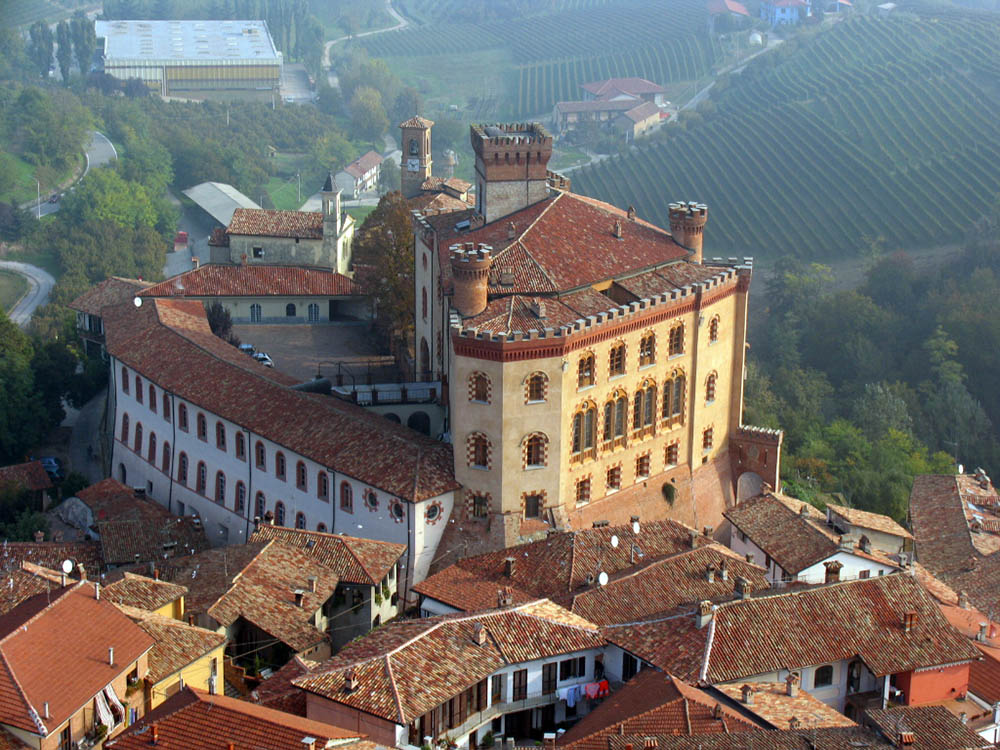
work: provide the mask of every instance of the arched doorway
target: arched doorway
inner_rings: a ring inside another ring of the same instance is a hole
[[[426,412],[418,411],[410,415],[407,421],[407,426],[423,434],[428,435],[430,434],[430,417]]]
[[[384,414],[385,418],[392,422],[399,424],[402,422],[400,418],[396,413],[389,413]]]
[[[127,484],[127,474],[126,469],[123,463],[120,463],[118,468],[119,470],[119,481],[123,484]]]
[[[426,381],[430,380],[430,360],[429,347],[426,338],[421,337],[419,362],[418,365],[419,369],[417,381]]]
[[[741,502],[746,499],[757,495],[761,492],[763,481],[759,474],[753,472],[745,472],[739,476],[737,483],[737,502]]]

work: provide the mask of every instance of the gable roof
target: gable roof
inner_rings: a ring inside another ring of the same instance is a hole
[[[992,743],[977,734],[942,706],[920,706],[914,707],[905,706],[888,709],[869,709],[865,711],[867,717],[888,741],[894,741],[900,730],[912,732],[916,741],[910,746],[914,750],[925,750],[929,748],[936,750],[969,750],[973,748],[993,747]]]
[[[197,615],[207,614],[209,608],[228,591],[235,576],[252,561],[265,545],[258,543],[247,543],[211,548],[195,554],[163,561],[161,565],[161,579],[185,586],[188,590],[185,600],[186,612]]]
[[[742,692],[743,684],[738,682],[714,686],[711,691],[717,691],[740,705],[740,709],[749,712],[776,729],[788,729],[792,718],[798,719],[800,728],[837,727],[855,727],[856,723],[832,707],[824,703],[805,690],[799,690],[796,696],[788,696],[786,683],[756,682],[750,683],[753,689],[753,703],[749,705],[742,703]]]
[[[345,167],[343,171],[347,173],[356,179],[360,179],[368,172],[382,163],[383,157],[375,151],[370,150]]]
[[[102,308],[130,301],[142,290],[153,284],[142,280],[112,276],[99,283],[85,292],[68,304],[69,308],[95,316],[100,316]]]
[[[399,125],[400,128],[419,128],[430,129],[434,124],[434,122],[428,119],[415,115]]]
[[[268,209],[236,208],[226,230],[228,235],[238,235],[311,239],[323,239],[323,222],[324,216],[322,212],[312,212]]]
[[[644,669],[587,714],[557,740],[558,747],[576,750],[607,750],[609,737],[615,735],[647,735],[651,734],[698,735],[747,731],[759,727],[748,719],[729,708],[707,693],[669,675],[653,669]]]
[[[888,516],[845,506],[831,504],[827,504],[827,509],[844,520],[851,525],[865,529],[869,529],[887,534],[901,537],[905,539],[913,539],[911,533],[901,526]]]
[[[159,682],[178,672],[226,643],[226,636],[215,631],[195,626],[182,621],[160,615],[145,609],[118,604],[119,609],[155,641],[148,655],[149,680],[154,683]]]
[[[286,388],[297,381],[260,364],[210,333],[203,304],[195,300],[155,298],[137,309],[131,304],[108,309],[105,318],[107,351],[154,383],[184,399],[288,449],[406,501],[416,502],[457,489],[451,447],[343,400]]]
[[[745,6],[741,3],[734,0],[710,0],[707,6],[710,14],[732,13],[746,16],[750,15]]]
[[[19,486],[28,491],[40,491],[51,489],[53,485],[51,480],[40,461],[31,461],[29,462],[0,467],[0,486],[7,484]]]
[[[979,650],[984,658],[971,664],[969,684],[969,690],[978,697],[990,704],[1000,701],[1000,633],[997,625],[990,617],[975,609],[940,604],[941,611],[950,623],[969,639]],[[978,637],[982,623],[987,626],[985,641],[979,641]]]
[[[329,297],[336,296],[361,295],[361,289],[350,277],[325,269],[304,267],[254,264],[205,264],[165,280],[142,291],[139,296],[156,297],[219,297],[320,296]]]
[[[964,501],[960,495],[958,481],[955,475],[922,475],[915,477],[909,503],[909,516],[915,540],[916,551],[921,563],[937,576],[962,569],[977,553],[973,543],[964,510]]]
[[[68,559],[75,563],[75,567],[71,574],[78,577],[80,565],[91,574],[97,574],[102,568],[99,545],[92,541],[71,542],[4,542],[0,548],[0,569],[7,571],[19,569],[30,563],[52,570],[61,570],[62,562]]]
[[[606,643],[595,626],[548,601],[540,600],[513,608],[482,612],[471,615],[451,615],[390,623],[350,643],[313,673],[292,681],[301,689],[403,726],[506,665],[602,647]],[[477,645],[472,638],[476,624],[485,626],[487,637],[484,645]],[[345,676],[353,669],[360,687],[350,692],[345,690]]]
[[[109,744],[117,750],[148,750],[150,727],[154,723],[157,728],[157,747],[163,750],[218,750],[232,744],[238,748],[266,747],[270,750],[303,750],[304,737],[315,737],[317,748],[323,749],[332,741],[339,746],[364,735],[352,730],[348,730],[221,695],[212,695],[186,687],[159,706]],[[354,749],[358,745],[346,745]]]
[[[623,116],[636,123],[638,123],[653,117],[659,117],[660,111],[656,104],[652,102],[646,101],[624,112]]]
[[[250,538],[250,542],[263,542],[274,540],[280,544],[294,547],[309,555],[318,563],[333,571],[342,583],[375,585],[381,582],[406,551],[406,545],[334,534],[303,530],[263,523],[255,531]]]
[[[94,584],[83,581],[26,600],[0,619],[0,722],[31,733],[44,736],[64,722],[152,647],[152,639],[120,612],[112,603],[95,598]],[[109,664],[109,646],[115,649],[114,665]],[[42,718],[46,701],[49,706],[49,719]]]
[[[109,584],[104,587],[105,596],[115,604],[140,608],[149,611],[153,611],[178,600],[186,594],[188,589],[184,586],[166,581],[158,580],[126,571],[121,579]]]
[[[591,112],[626,112],[636,107],[636,98],[619,100],[579,100],[558,102],[555,106],[556,110],[563,114]]]
[[[665,93],[665,88],[648,80],[637,77],[623,77],[585,83],[581,85],[584,90],[598,97],[613,95],[619,92],[639,96],[645,94]]]

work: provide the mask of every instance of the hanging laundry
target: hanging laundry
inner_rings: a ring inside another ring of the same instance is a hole
[[[598,697],[605,697],[609,695],[610,690],[609,681],[605,679],[598,683]]]
[[[574,685],[568,688],[567,706],[570,708],[574,708],[577,702],[582,696],[582,691],[580,685]]]
[[[584,691],[587,697],[591,699],[597,698],[600,690],[599,683],[589,683],[584,687]]]
[[[567,701],[567,705],[569,705],[571,688],[569,687],[559,688],[557,692],[558,699]]]

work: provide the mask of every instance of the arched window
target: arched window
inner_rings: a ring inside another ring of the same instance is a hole
[[[235,490],[235,500],[234,509],[237,514],[242,515],[246,512],[246,486],[242,481],[238,481]]]
[[[625,364],[626,348],[624,342],[619,342],[611,347],[609,354],[609,377],[621,375],[625,374]]]
[[[320,522],[317,526],[317,531],[321,533],[326,533],[327,531],[327,527],[325,523]]]
[[[475,372],[470,375],[469,388],[470,392],[469,397],[471,401],[489,403],[490,399],[490,380],[486,374],[479,372]]]
[[[353,493],[351,485],[345,481],[341,483],[340,492],[340,508],[348,512],[353,512]]]
[[[221,421],[217,421],[216,428],[216,441],[218,450],[226,451],[226,433],[225,426]]]
[[[203,441],[207,441],[207,420],[204,414],[199,412],[196,419],[197,429],[197,437]]]
[[[287,303],[286,306],[286,317],[296,317],[296,305],[293,303]]]
[[[367,509],[371,511],[377,511],[379,506],[379,502],[377,494],[373,489],[369,488],[363,492],[363,502]]]
[[[430,361],[429,346],[425,337],[421,337],[420,352],[418,380],[427,380],[430,376]]]
[[[178,427],[183,431],[188,432],[188,416],[186,406],[182,403],[178,408]]]
[[[416,138],[412,138],[409,143],[409,156],[419,156],[419,146],[418,142]]]
[[[529,436],[524,443],[524,459],[526,468],[537,468],[546,466],[546,455],[547,439],[545,435],[539,433]]]
[[[655,334],[652,332],[647,332],[640,340],[639,356],[640,366],[650,365],[655,363]]]
[[[199,461],[197,465],[196,474],[196,489],[197,493],[205,496],[207,488],[207,468],[204,462]]]
[[[605,404],[604,415],[604,441],[609,442],[624,437],[627,426],[627,397],[624,393],[619,391],[614,394]]]
[[[675,371],[665,380],[662,390],[662,395],[661,418],[666,419],[682,416],[684,408],[684,395],[685,377],[683,373]]]
[[[264,470],[266,467],[266,449],[261,441],[257,441],[255,445],[255,464],[256,468]]]
[[[714,401],[716,396],[717,374],[713,372],[708,377],[706,381],[706,402],[710,403]]]
[[[481,433],[473,433],[468,440],[468,460],[470,466],[483,469],[489,469],[490,449],[490,444],[488,438]]]
[[[526,385],[526,403],[534,403],[545,402],[546,396],[547,376],[543,373],[534,373],[527,378]]]
[[[143,437],[143,430],[141,422],[137,422],[135,429],[134,444],[134,451],[141,454]]]
[[[246,452],[245,437],[242,431],[237,431],[236,436],[236,443],[235,450],[236,458],[240,460],[246,460]]]
[[[157,440],[155,432],[151,432],[149,436],[147,458],[149,462],[155,465],[156,457]]]
[[[123,393],[128,394],[130,391],[130,380],[127,369],[123,366],[121,370],[121,379],[122,389]]]
[[[594,449],[596,442],[597,406],[591,402],[585,402],[573,416],[572,435],[572,453],[577,454]]]
[[[280,451],[276,454],[275,461],[275,473],[277,478],[284,480],[286,479],[286,462],[284,454]]]
[[[264,494],[258,491],[255,497],[255,507],[254,512],[255,518],[263,519],[266,511],[266,502]]]
[[[188,457],[183,451],[179,455],[177,481],[184,486],[187,486],[188,476]]]
[[[148,387],[148,401],[150,410],[155,414],[157,410],[157,402],[155,394],[155,388],[151,383]]]
[[[581,356],[578,365],[578,389],[595,385],[595,356],[591,353],[587,353]]]
[[[298,461],[296,465],[296,485],[299,490],[303,491],[307,491],[307,471],[304,462]]]
[[[169,423],[171,419],[170,401],[166,392],[162,393],[162,414],[165,421]]]
[[[718,341],[719,335],[720,317],[717,315],[711,319],[709,326],[709,342],[712,343]]]
[[[127,444],[130,429],[129,424],[129,416],[127,413],[123,413],[121,422],[121,426],[120,439],[122,443]]]
[[[670,356],[682,354],[684,350],[684,323],[678,323],[669,331],[669,340],[668,351]]]
[[[170,442],[164,441],[162,448],[161,468],[164,473],[169,475],[171,466],[170,465],[171,461]]]
[[[216,475],[215,484],[215,501],[220,504],[224,504],[225,500],[225,493],[226,481],[224,473],[222,471],[218,471]]]
[[[250,307],[250,319],[251,323],[257,323],[261,322],[262,316],[262,306],[258,303],[252,303]]]
[[[139,375],[135,375],[135,396],[138,403],[143,403],[143,398],[142,381]]]
[[[421,287],[421,303],[422,317],[425,321],[427,319],[428,309],[428,300],[427,291],[425,287]]]
[[[427,253],[423,253],[422,256],[422,266],[424,270],[427,270],[428,266],[428,258]]]
[[[654,421],[655,411],[656,389],[655,385],[650,381],[644,381],[636,393],[634,398],[633,419],[633,429],[638,430],[652,425]]]
[[[279,526],[285,526],[285,507],[283,502],[278,501],[275,506],[275,524]]]
[[[327,472],[321,470],[317,476],[317,494],[319,498],[328,501],[329,497],[329,480]]]
[[[815,668],[813,687],[816,688],[827,687],[833,684],[834,669],[833,665],[828,664]]]
[[[306,527],[306,518],[303,512],[298,512],[296,515],[295,524],[295,528],[304,530]]]
[[[319,305],[316,303],[310,303],[308,306],[308,321],[312,323],[319,322],[320,317],[319,314]]]

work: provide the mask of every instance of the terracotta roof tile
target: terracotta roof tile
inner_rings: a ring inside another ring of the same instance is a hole
[[[415,115],[399,125],[400,128],[422,128],[426,129],[431,128],[434,124],[434,122],[428,119]]]
[[[407,205],[411,211],[444,213],[467,210],[471,205],[467,202],[443,192],[433,192],[429,193],[423,193],[407,200]]]
[[[238,235],[311,239],[323,239],[323,213],[313,212],[267,209],[236,208],[226,231],[228,235]]]
[[[125,571],[123,578],[104,587],[105,596],[115,604],[153,611],[178,600],[186,594],[188,589],[184,586],[166,581],[157,580]]]
[[[362,178],[365,174],[382,163],[383,157],[379,154],[370,150],[354,161],[345,167],[343,171],[358,179]]]
[[[237,748],[267,748],[271,750],[303,750],[303,739],[308,736],[316,739],[316,748],[325,748],[331,741],[338,746],[352,750],[371,750],[371,743],[344,744],[359,733],[221,695],[212,695],[186,687],[152,711],[118,737],[111,746],[118,750],[148,750],[150,725],[155,723],[157,730],[157,747],[163,750],[219,750],[231,743]]]
[[[899,727],[904,727],[915,736],[915,741],[910,747],[914,750],[964,750],[974,748],[992,747],[992,743],[981,737],[943,707],[939,706],[920,706],[918,707],[900,707],[889,709],[870,709],[866,711],[867,717],[888,740],[895,740]]]
[[[971,665],[969,688],[976,696],[992,704],[1000,699],[1000,624],[993,622],[990,617],[975,609],[955,606],[941,605],[941,610],[949,622],[974,643],[984,657]],[[982,623],[987,625],[985,640],[979,642],[978,637]]]
[[[806,691],[800,689],[795,697],[788,696],[786,683],[753,682],[753,704],[747,705],[742,703],[742,683],[733,683],[713,686],[714,688],[740,704],[740,708],[750,712],[771,725],[776,729],[787,729],[792,718],[798,719],[802,729],[825,727],[854,727],[855,723],[834,708],[824,703]]]
[[[646,662],[687,682],[695,682],[699,680],[706,642],[707,628],[697,629],[694,614],[687,611],[680,613],[636,623],[607,625],[601,630],[607,640]]]
[[[473,615],[452,615],[389,624],[352,642],[311,674],[293,681],[299,688],[400,724],[407,723],[506,665],[596,648],[605,643],[596,627],[545,600],[508,609],[483,612]],[[345,674],[354,668],[360,687],[352,692],[345,691]],[[477,622],[486,628],[487,638],[485,645],[477,645],[472,638]]]
[[[315,561],[333,571],[342,583],[375,585],[381,582],[406,551],[406,545],[326,533],[295,529],[267,524],[261,524],[251,537],[250,542],[264,542],[273,540],[281,544],[297,548],[312,557]]]
[[[29,491],[40,491],[51,489],[53,485],[51,480],[40,461],[30,461],[30,462],[0,467],[0,485],[12,485],[19,486]]]
[[[248,296],[258,297],[277,296],[322,296],[326,297],[360,295],[362,291],[351,278],[329,270],[297,266],[285,266],[250,264],[245,265],[207,264],[180,274],[143,290],[139,296],[155,297]]]
[[[154,640],[148,659],[149,673],[148,678],[151,682],[156,683],[176,673],[226,643],[226,636],[218,632],[191,625],[175,619],[159,615],[149,610],[118,604],[119,609]]]
[[[661,86],[648,80],[637,77],[623,77],[591,82],[582,84],[581,88],[597,96],[620,92],[635,95],[665,93],[665,89]]]
[[[625,750],[630,744],[633,748],[642,749],[647,739],[656,743],[657,750],[751,750],[841,750],[858,750],[863,747],[872,750],[888,750],[895,746],[879,739],[869,730],[860,727],[852,728],[842,727],[804,730],[764,730],[730,734],[719,734],[691,736],[659,734],[655,735],[615,736],[609,737],[607,750]]]
[[[196,615],[207,614],[209,608],[224,595],[231,585],[234,577],[249,564],[263,548],[264,544],[239,544],[208,549],[194,555],[183,556],[164,561],[161,565],[161,579],[185,586],[188,590],[185,600],[186,611]]]
[[[5,542],[0,547],[0,569],[7,571],[19,569],[26,563],[32,563],[53,570],[61,570],[62,561],[69,559],[77,565],[83,565],[88,574],[95,575],[103,568],[99,545],[93,541],[73,542]],[[78,576],[78,570],[74,568],[73,575]]]
[[[579,100],[558,102],[555,107],[562,113],[605,112],[609,111],[620,112],[624,112],[636,107],[636,99],[614,100]]]
[[[850,524],[861,528],[874,530],[908,539],[913,538],[909,531],[905,529],[888,516],[839,505],[828,504],[827,509],[841,517]]]
[[[624,116],[636,123],[638,123],[653,117],[659,118],[660,111],[656,104],[649,102],[644,102],[630,109],[624,113]]]
[[[915,477],[910,497],[909,513],[918,557],[923,565],[936,575],[961,569],[976,552],[973,547],[955,475],[921,475]]]
[[[136,279],[131,279],[112,276],[93,287],[72,301],[68,306],[72,309],[100,317],[103,308],[131,301],[140,291],[152,285],[152,283]]]
[[[292,681],[310,673],[319,667],[319,663],[305,659],[298,655],[294,655],[287,663],[260,684],[251,694],[251,699],[255,702],[268,707],[306,717],[306,693],[293,685]]]

